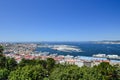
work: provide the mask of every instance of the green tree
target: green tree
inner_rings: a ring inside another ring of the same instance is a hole
[[[0,54],[2,54],[4,50],[3,46],[0,45]]]
[[[13,70],[17,67],[17,63],[14,58],[9,58],[8,56],[5,66],[8,70]]]
[[[49,73],[54,67],[55,65],[55,60],[52,58],[48,58],[46,62],[47,62],[47,66],[46,67]]]
[[[16,70],[11,72],[9,76],[9,80],[42,80],[46,77],[47,73],[45,69],[44,69],[39,65],[32,65],[34,66],[30,65],[26,65],[28,66],[25,66],[21,68],[20,67]]]
[[[5,67],[6,59],[4,55],[3,54],[4,49],[3,46],[0,45],[0,68],[4,68]]]
[[[120,80],[120,65],[114,65],[114,71],[112,75],[111,74],[112,78],[112,79],[116,80]]]
[[[103,79],[108,80],[119,80],[117,79],[116,78],[115,76],[116,72],[114,66],[113,66],[106,62],[102,62],[99,66],[98,64],[96,71],[100,74]]]
[[[39,64],[45,69],[46,69],[47,63],[45,60],[41,60],[37,59],[38,60],[35,60],[36,65]]]
[[[0,69],[0,80],[7,80],[8,78],[9,72],[10,71],[4,68],[2,69]]]
[[[18,67],[23,67],[27,65],[38,65],[38,64],[42,66],[42,67],[46,69],[47,63],[45,60],[36,59],[32,60],[25,59],[23,58],[18,65],[20,66]]]
[[[84,74],[78,66],[72,65],[66,65],[64,66],[65,65],[57,67],[56,67],[50,75],[50,77],[49,75],[50,80],[78,80],[83,78],[83,74]]]
[[[0,54],[0,68],[5,68],[6,66],[5,67],[7,59],[6,58],[3,54]]]
[[[26,59],[23,58],[18,65],[19,67],[23,67],[27,65],[35,65],[33,63],[36,62],[34,60],[30,60]],[[33,62],[33,61],[34,61],[34,62]]]

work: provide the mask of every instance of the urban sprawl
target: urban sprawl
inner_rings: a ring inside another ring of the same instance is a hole
[[[93,67],[94,65],[98,65],[102,62],[107,62],[111,64],[112,65],[116,65],[116,64],[120,65],[120,61],[114,60],[109,60],[106,58],[97,58],[93,57],[77,56],[73,56],[69,55],[63,56],[65,55],[50,54],[47,52],[39,52],[39,53],[34,50],[39,46],[35,43],[0,43],[0,46],[1,44],[4,48],[4,55],[7,57],[13,58],[19,63],[23,58],[26,59],[32,60],[33,59],[37,59],[46,60],[48,58],[52,58],[58,63],[64,64],[65,63],[70,64],[74,64],[79,66],[80,67],[84,66]]]

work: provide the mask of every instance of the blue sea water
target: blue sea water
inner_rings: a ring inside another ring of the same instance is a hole
[[[75,46],[81,49],[82,50],[84,51],[82,52],[66,52],[55,50],[48,48],[39,48],[41,47],[36,48],[36,51],[43,52],[50,52],[48,53],[53,54],[57,53],[59,55],[66,55],[81,56],[92,56],[94,54],[100,54],[98,53],[103,54],[108,54],[106,55],[110,54],[119,55],[120,57],[120,44],[98,44],[87,42],[45,42],[38,44],[41,45],[42,43],[42,45],[46,44],[51,45],[66,45]]]

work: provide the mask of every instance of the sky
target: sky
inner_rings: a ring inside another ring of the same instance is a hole
[[[0,41],[4,42],[5,41],[32,41],[88,41],[107,40],[120,40],[120,0],[0,0]]]

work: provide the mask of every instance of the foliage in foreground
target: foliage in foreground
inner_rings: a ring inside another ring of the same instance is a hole
[[[47,71],[46,70],[41,67],[43,66],[37,65],[33,66],[31,65],[27,65],[27,66],[20,68],[19,68],[16,70],[11,72],[9,76],[9,80],[42,80],[46,77],[47,73]]]
[[[17,64],[17,62],[12,58],[6,58],[2,53],[3,49],[0,49],[1,50],[0,59],[0,80],[120,80],[120,66],[118,65],[112,66],[108,63],[101,63],[100,65],[92,67],[88,67],[84,66],[83,67],[79,67],[75,65],[61,64],[55,64],[55,61],[51,58],[46,59],[48,60],[28,60],[22,59],[22,61],[21,62]]]

